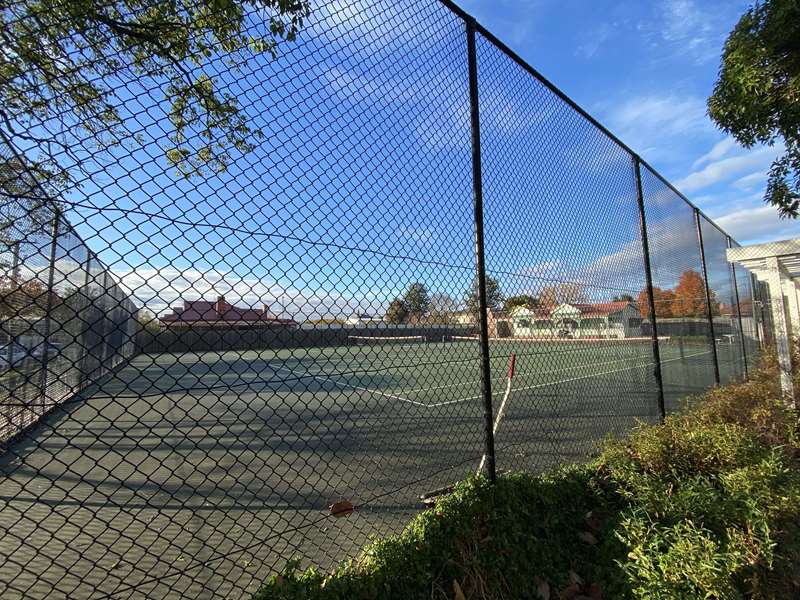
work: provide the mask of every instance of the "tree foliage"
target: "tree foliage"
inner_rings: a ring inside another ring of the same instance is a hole
[[[128,141],[137,142],[124,126],[123,105],[140,80],[150,78],[163,93],[164,110],[171,126],[164,149],[169,162],[185,175],[224,170],[230,162],[230,151],[248,152],[261,133],[251,129],[234,95],[220,90],[212,63],[222,61],[226,69],[235,71],[242,60],[235,57],[237,52],[277,54],[280,41],[294,39],[309,12],[309,0],[197,0],[189,3],[166,0],[21,0],[0,5],[0,137],[20,148],[38,147],[40,154],[30,162],[30,170],[40,181],[59,182],[74,180],[73,165],[80,163],[75,140],[89,140],[96,148],[107,149]]]
[[[160,332],[160,322],[154,313],[147,309],[143,308],[137,311],[136,318],[141,330],[155,335]]]
[[[0,277],[0,318],[7,319],[26,316],[43,316],[48,308],[48,293],[46,286],[38,280],[18,281],[14,278],[6,277]],[[49,299],[51,305],[57,305],[60,300],[53,294]]]
[[[407,319],[408,312],[404,303],[401,299],[395,298],[389,305],[385,314],[385,321],[392,324],[401,324]]]
[[[486,276],[485,281],[486,288],[487,306],[490,310],[499,310],[502,306],[504,301],[504,297],[500,289],[498,281],[490,276]],[[464,302],[469,312],[477,318],[480,314],[478,277],[475,277],[471,287],[465,292]]]
[[[434,292],[430,298],[430,319],[432,323],[448,323],[452,320],[453,314],[458,310],[457,303],[449,294],[442,292]]]
[[[522,294],[520,295],[512,296],[506,299],[504,308],[507,313],[517,307],[523,307],[531,310],[537,308],[540,303],[538,298],[528,294]]]
[[[674,299],[672,303],[672,315],[675,317],[704,317],[708,314],[705,282],[700,274],[693,270],[690,270],[683,273],[674,292]],[[713,291],[709,291],[713,307],[714,303],[715,295]]]
[[[403,304],[410,317],[419,320],[429,312],[430,308],[430,299],[426,285],[420,282],[415,282],[410,284],[403,298]]]
[[[583,283],[577,282],[564,282],[559,284],[543,287],[539,295],[539,300],[542,306],[552,308],[565,303],[584,303],[588,301],[588,297],[585,291]]]
[[[37,178],[36,166],[21,159],[0,155],[0,241],[10,247],[17,241],[39,235],[52,236],[54,219],[60,206],[54,199],[55,193],[45,177]],[[5,269],[9,266],[4,259],[0,257],[0,263]]]
[[[658,287],[653,287],[653,300],[657,318],[668,318],[673,317],[673,311],[672,306],[675,300],[675,291],[668,289],[665,290]],[[649,296],[646,288],[640,292],[638,299],[638,305],[643,319],[650,320],[650,315]]]
[[[771,168],[765,197],[765,201],[777,207],[781,215],[796,218],[800,212],[800,3],[796,0],[762,0],[750,8],[741,18],[725,42],[719,74],[713,94],[708,101],[709,116],[725,131],[731,134],[739,143],[748,148],[758,143],[771,145],[783,142],[785,152],[774,161]]]

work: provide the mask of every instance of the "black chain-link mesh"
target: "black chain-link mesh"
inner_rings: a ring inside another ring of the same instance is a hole
[[[100,153],[89,135],[53,156],[75,182],[50,190],[27,168],[38,148],[7,138],[2,159],[2,230],[0,472],[0,595],[5,598],[241,597],[293,557],[325,568],[354,554],[371,536],[396,532],[421,508],[420,495],[449,485],[484,466],[485,421],[494,422],[498,469],[534,469],[585,458],[604,436],[659,417],[660,384],[671,411],[682,398],[715,384],[715,353],[724,382],[742,377],[755,360],[766,332],[764,294],[741,268],[736,271],[739,306],[725,254],[728,239],[701,216],[714,336],[694,209],[654,172],[479,27],[476,36],[477,104],[471,104],[468,30],[461,15],[437,1],[320,3],[297,39],[280,44],[278,57],[242,51],[208,58],[203,68],[220,89],[235,96],[247,123],[264,134],[250,153],[233,149],[226,171],[189,178],[176,177],[162,155],[170,125],[163,79],[135,77],[123,66],[104,82],[114,91],[126,139]],[[487,329],[479,328],[476,252],[486,257]],[[655,360],[646,263],[652,268],[660,363]],[[488,340],[491,396],[482,385],[481,338]],[[245,21],[254,36],[265,31],[262,15],[254,8]],[[477,114],[482,149],[474,154],[471,116]],[[474,161],[479,161],[483,195],[474,187]],[[483,237],[476,238],[476,214],[484,220]]]
[[[489,332],[494,374],[493,393],[496,412],[504,407],[495,438],[499,467],[536,469],[586,456],[594,444],[611,432],[622,433],[637,419],[652,419],[658,414],[651,339],[644,334],[638,296],[646,289],[636,185],[631,156],[485,37],[479,36],[477,45],[479,85],[487,276],[497,282],[505,298],[521,300],[515,304],[497,302],[493,309]],[[511,394],[505,399],[507,364],[512,353],[517,359]]]
[[[745,371],[741,332],[739,328],[738,313],[733,285],[731,265],[727,259],[728,237],[702,214],[699,218],[704,250],[714,336],[721,383],[725,384],[744,376]]]
[[[642,170],[642,179],[653,282],[653,295],[660,343],[662,376],[667,410],[678,409],[682,398],[700,392],[715,384],[714,356],[711,345],[713,341],[707,310],[706,290],[694,209],[688,204],[648,167]]]

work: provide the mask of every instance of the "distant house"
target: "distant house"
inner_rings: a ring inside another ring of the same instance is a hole
[[[511,326],[511,316],[503,310],[489,310],[487,313],[487,326],[490,338],[499,338],[512,336],[513,332]]]
[[[449,313],[449,320],[452,324],[463,325],[474,325],[476,321],[475,316],[471,311],[467,310],[460,311]]]
[[[184,301],[183,306],[178,308],[172,307],[172,313],[160,317],[161,327],[165,329],[187,328],[216,328],[239,329],[265,327],[280,327],[295,328],[298,324],[292,319],[280,319],[270,314],[266,304],[262,309],[244,308],[231,305],[226,302],[224,296],[219,296],[215,302],[203,300]]]
[[[592,304],[586,303],[564,303],[552,309],[531,309],[524,307],[516,307],[509,313],[514,337],[552,337],[575,338],[619,338],[640,337],[642,333],[642,317],[637,303],[623,301]]]
[[[363,327],[374,326],[384,323],[383,319],[367,313],[362,313],[356,312],[345,320],[345,325],[353,327]]]

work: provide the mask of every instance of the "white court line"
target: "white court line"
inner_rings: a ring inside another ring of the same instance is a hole
[[[286,371],[295,376],[311,378],[332,383],[339,386],[358,390],[398,400],[419,406],[423,406],[431,408],[455,404],[482,398],[481,395],[473,396],[449,401],[430,404],[416,401],[406,398],[372,389],[339,382],[334,380],[330,377],[310,374],[301,374],[285,367],[280,367],[276,369]],[[622,368],[599,373],[594,373],[574,378],[532,385],[519,388],[513,388],[512,391],[523,391],[583,380],[650,366],[655,366],[654,361],[640,365],[632,365]],[[660,361],[661,364],[703,355],[711,354],[711,350]],[[544,372],[536,375],[554,374],[560,371]],[[595,363],[599,364],[609,364],[607,363]]]
[[[308,373],[303,375],[285,367],[279,367],[276,369],[286,371],[297,377],[303,377],[316,379],[321,381],[330,382],[341,387],[345,387],[357,390],[364,391],[386,397],[421,406],[431,406],[429,404],[412,400],[399,396],[359,386],[356,386],[336,381],[329,377],[321,376]]]
[[[480,379],[459,383],[450,384],[427,388],[419,388],[408,390],[408,393],[414,393],[424,391],[430,391],[480,383]],[[589,365],[581,364],[569,367],[565,367],[554,370],[536,373],[524,374],[518,375],[519,379],[533,376],[537,376],[553,374],[568,370],[572,370],[581,368],[585,368]],[[620,362],[619,358],[601,362],[594,362],[589,366],[598,366]],[[502,356],[493,357],[497,359],[503,358]],[[639,358],[646,358],[644,355]]]
[[[556,385],[616,373],[649,366],[654,366],[655,362],[652,362],[641,365],[633,365],[621,369],[617,369],[600,373],[594,373],[579,377],[533,385],[520,388],[513,388],[511,392],[518,391],[523,391]],[[440,403],[428,404],[425,406],[435,407],[453,404],[482,398],[480,395]],[[702,355],[710,354],[712,351],[707,351],[661,361],[662,363],[675,361]]]

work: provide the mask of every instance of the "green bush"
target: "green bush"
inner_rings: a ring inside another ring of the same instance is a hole
[[[663,425],[638,427],[626,440],[608,440],[601,454],[588,465],[566,467],[541,476],[519,473],[502,476],[494,487],[480,477],[470,477],[431,508],[414,518],[400,535],[374,540],[355,558],[330,573],[302,569],[292,561],[281,574],[273,576],[256,595],[256,599],[308,600],[451,598],[595,598],[686,599],[781,598],[800,597],[800,474],[795,413],[781,402],[774,359],[770,358],[748,383],[716,389],[691,402],[697,407],[683,415],[669,417]]]

